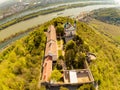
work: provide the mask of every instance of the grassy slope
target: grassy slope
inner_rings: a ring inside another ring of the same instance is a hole
[[[109,8],[105,9],[101,9],[94,11],[94,14],[93,12],[92,17],[94,17],[94,18],[102,21],[108,23],[116,25],[120,25],[120,9],[112,8]]]
[[[107,35],[119,42],[120,42],[120,26],[118,26],[110,24],[105,23],[98,20],[94,20],[96,19],[93,20],[89,22],[90,26],[91,26],[102,33]]]
[[[81,24],[78,24],[78,28],[79,27],[77,31],[80,37],[82,37],[83,40],[89,45],[90,49],[90,51],[96,54],[97,56],[97,60],[91,63],[90,67],[95,79],[96,80],[100,82],[101,83],[99,87],[100,89],[101,90],[119,90],[120,86],[120,65],[119,67],[120,60],[119,62],[120,54],[119,56],[120,52],[120,51],[115,45],[111,43],[112,40],[98,32],[98,31],[92,29],[87,26],[88,25],[81,26]]]

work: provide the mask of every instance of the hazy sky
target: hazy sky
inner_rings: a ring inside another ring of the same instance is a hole
[[[112,0],[114,1],[118,4],[120,4],[120,0]],[[8,0],[0,0],[0,3],[2,3]],[[96,1],[97,1],[98,0],[96,0]]]
[[[8,0],[0,0],[0,3],[2,3]]]
[[[114,0],[115,2],[120,4],[120,0]]]

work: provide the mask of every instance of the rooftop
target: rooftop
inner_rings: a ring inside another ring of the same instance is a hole
[[[64,25],[65,31],[72,31],[76,29],[69,23],[67,23]]]
[[[56,55],[57,57],[57,43],[53,41],[50,41],[46,43],[46,44],[45,57],[49,55],[53,56]]]
[[[54,56],[54,57],[52,58],[57,59],[57,52],[58,54],[57,49],[57,44],[56,35],[56,31],[53,25],[51,25],[48,29],[47,36],[47,40],[45,53],[45,57],[49,55]]]
[[[42,80],[48,82],[49,82],[50,76],[51,76],[52,68],[52,57],[51,56],[47,56],[49,57],[45,58],[43,66],[43,71]]]
[[[50,82],[49,81],[51,74],[52,70],[52,66],[53,60],[57,60],[57,44],[56,35],[56,31],[53,25],[51,25],[48,29],[47,35],[47,39],[45,53],[45,57],[43,65],[43,71],[42,80],[46,82]]]
[[[47,42],[52,41],[50,40],[55,41],[56,41],[56,30],[54,26],[52,25],[48,27],[47,36]]]

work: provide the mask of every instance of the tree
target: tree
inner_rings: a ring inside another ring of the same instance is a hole
[[[80,44],[79,51],[85,52],[89,52],[89,46],[86,44],[82,44],[81,46]]]
[[[72,40],[70,40],[66,45],[65,49],[66,51],[72,49],[73,49],[75,52],[77,48],[75,42]]]
[[[46,87],[42,85],[40,88],[40,90],[46,90]]]
[[[56,32],[58,36],[63,36],[64,34],[64,29],[62,25],[58,25],[56,28]]]
[[[75,53],[73,49],[69,49],[71,50],[67,50],[65,53],[65,60],[66,64],[69,69],[72,68],[74,61],[75,57]]]
[[[62,76],[61,72],[58,70],[53,70],[51,76],[51,80],[55,81],[59,81]]]
[[[83,69],[84,67],[85,54],[81,52],[78,52],[75,57],[75,60],[73,64],[74,66],[74,68],[79,69],[77,68]]]
[[[77,42],[76,43],[76,45],[79,45],[84,43],[82,39],[77,35],[75,35],[75,38],[74,36],[73,41]]]

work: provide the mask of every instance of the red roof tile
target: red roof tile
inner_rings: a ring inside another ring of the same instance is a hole
[[[49,56],[44,60],[43,69],[43,73],[42,80],[48,82],[50,78],[52,70],[52,58],[53,57]]]
[[[56,35],[56,31],[53,25],[51,25],[48,29],[47,36],[47,40],[45,54],[45,58],[43,66],[43,73],[42,80],[48,82],[49,82],[50,76],[51,76],[52,68],[52,62],[53,60],[57,60],[57,44]]]
[[[56,56],[57,59],[57,44],[56,35],[56,31],[53,25],[52,25],[48,28],[47,37],[47,41],[46,45],[45,56],[51,55]]]

